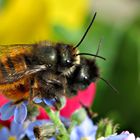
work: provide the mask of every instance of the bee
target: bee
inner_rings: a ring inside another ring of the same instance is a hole
[[[79,53],[78,49],[77,49],[84,39],[86,35],[93,23],[96,16],[96,12],[91,22],[79,43],[74,47],[73,45],[61,43],[54,43],[47,41],[42,41],[38,43],[32,44],[22,44],[4,45],[0,45],[0,91],[8,98],[18,103],[21,100],[27,100],[37,95],[39,95],[51,98],[55,97],[55,93],[64,93],[67,87],[71,88],[72,84],[68,81],[73,79],[71,75],[77,71],[78,67],[82,65],[80,62],[80,55],[86,55],[86,53]],[[102,58],[101,56],[93,55],[94,56]],[[66,84],[70,86],[65,86]]]
[[[80,60],[80,64],[78,64],[75,66],[75,70],[71,73],[71,75],[66,76],[67,82],[67,87],[66,91],[69,96],[70,96],[77,95],[75,94],[79,91],[77,90],[83,90],[87,88],[92,82],[97,82],[98,79],[101,79],[102,80],[117,93],[118,92],[116,88],[111,85],[110,82],[109,82],[102,77],[101,78],[99,68],[96,63],[96,58],[98,57],[104,60],[107,60],[103,57],[101,57],[98,55],[102,40],[102,38],[99,42],[98,47],[96,53],[96,55],[85,53],[80,53],[83,54],[87,54],[95,57],[91,59],[91,58],[82,57],[81,55]]]
[[[66,93],[70,96],[77,95],[75,94],[79,91],[77,90],[83,90],[87,88],[92,82],[97,82],[98,79],[101,79],[102,80],[116,92],[118,92],[109,82],[100,76],[99,68],[98,67],[96,63],[95,58],[94,59],[84,58],[86,57],[81,57],[80,62],[80,64],[76,66],[75,70],[73,71],[71,75],[67,76],[66,75],[67,83]]]
[[[70,74],[73,69],[74,69],[75,65],[80,63],[79,56],[75,54],[77,54],[77,49],[73,49],[71,45],[64,44],[60,43],[53,44],[49,42],[45,41],[44,41],[37,44],[27,44],[5,45],[0,45],[0,50],[1,48],[0,55],[0,90],[4,95],[10,99],[15,100],[20,100],[24,98],[27,99],[29,96],[29,92],[33,91],[32,90],[31,87],[37,87],[38,83],[38,77],[40,77],[40,72],[45,71],[50,73],[49,71],[56,74],[64,73],[65,75]]]

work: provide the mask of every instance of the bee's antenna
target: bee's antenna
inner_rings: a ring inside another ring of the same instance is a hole
[[[97,77],[102,80],[110,87],[117,93],[119,93],[117,89],[111,85],[108,81],[101,77]]]
[[[82,42],[87,34],[93,23],[95,19],[97,13],[95,11],[95,13],[93,17],[91,22],[90,23],[83,36],[79,42],[73,49],[76,49]]]
[[[96,53],[97,56],[98,55],[100,47],[101,47],[101,42],[102,44],[103,37],[102,37],[99,42],[98,47]],[[95,57],[94,60],[96,60],[96,56]]]
[[[104,58],[104,57],[93,54],[87,53],[78,53],[77,55],[76,53],[76,57],[78,55],[88,55],[92,56],[103,59],[104,60],[106,60],[106,58]]]

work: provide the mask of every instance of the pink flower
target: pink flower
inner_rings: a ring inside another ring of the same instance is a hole
[[[81,103],[86,106],[90,106],[93,102],[93,100],[95,96],[95,84],[93,83],[91,83],[88,88],[82,91],[79,91],[77,95],[78,96],[71,97],[73,98],[68,98],[67,101],[66,105],[61,111],[61,115],[68,118],[69,117],[70,117],[73,112],[81,107],[81,106],[80,102]]]
[[[0,107],[6,103],[9,101],[2,95],[0,95]],[[11,118],[10,120],[4,121],[0,120],[0,124],[4,125],[5,126],[10,127]]]

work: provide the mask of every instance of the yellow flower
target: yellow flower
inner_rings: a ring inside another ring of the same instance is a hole
[[[44,28],[46,28],[48,27],[46,23],[45,24],[46,16],[46,10],[45,12],[46,7],[44,1],[42,0],[11,0],[8,4],[6,8],[0,13],[0,43],[18,43],[32,41],[35,39],[35,36],[40,39],[45,36],[47,36],[48,32],[46,32]],[[38,37],[37,35],[38,33]]]
[[[52,11],[48,14],[50,15],[50,19],[51,23],[57,23],[63,25],[64,27],[71,28],[71,29],[76,28],[80,26],[84,19],[87,14],[88,10],[88,0],[69,0],[71,1],[65,0],[58,0],[60,1],[54,0],[48,0],[49,5],[50,5],[49,7],[49,11]]]
[[[41,40],[52,39],[52,31],[53,25],[57,24],[63,26],[64,28],[75,29],[81,26],[85,17],[87,14],[88,5],[87,0],[73,0],[69,1],[65,0],[16,0],[9,0],[7,4],[0,12],[0,44],[24,43],[30,43],[35,42]]]

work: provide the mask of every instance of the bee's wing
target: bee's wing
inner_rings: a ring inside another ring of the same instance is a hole
[[[25,55],[31,56],[32,55],[35,48],[35,44],[16,44],[14,45],[0,45],[0,84],[6,84],[11,83],[17,81],[26,76],[26,77],[30,75],[38,72],[39,71],[46,69],[45,65],[36,65],[32,66],[32,64],[28,64],[28,65],[26,68],[24,62],[26,61],[22,59]],[[14,70],[12,72],[12,68],[16,70]],[[12,63],[10,62],[8,61],[12,61]]]
[[[26,70],[14,73],[12,75],[8,75],[6,78],[1,81],[0,80],[0,84],[9,84],[17,81],[23,78],[31,75],[43,70],[46,70],[46,66],[44,65],[37,65],[31,68],[26,69]]]

